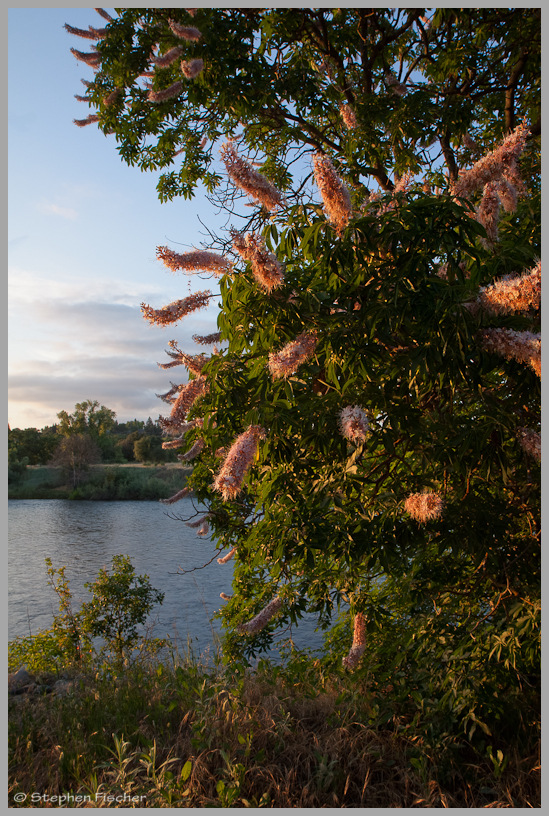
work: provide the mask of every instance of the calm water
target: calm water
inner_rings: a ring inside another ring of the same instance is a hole
[[[169,511],[157,502],[96,502],[49,500],[12,500],[8,502],[9,534],[9,638],[24,636],[50,626],[58,606],[55,594],[48,584],[44,558],[50,557],[54,567],[67,566],[66,574],[76,602],[90,598],[84,583],[94,580],[101,566],[110,568],[113,555],[129,555],[137,573],[149,575],[152,586],[165,592],[164,602],[151,613],[150,623],[154,623],[153,634],[159,637],[168,634],[184,646],[191,637],[194,654],[202,654],[213,648],[216,633],[221,632],[220,622],[210,620],[224,602],[219,596],[221,591],[231,595],[232,562],[222,565],[217,564],[215,544],[207,539],[199,538],[193,530],[171,516],[178,515],[186,519],[195,512],[191,499],[182,499]],[[305,620],[293,634],[297,647],[319,647],[322,637],[314,632],[314,621]],[[213,557],[213,563],[200,570]],[[199,568],[185,574],[177,572]]]

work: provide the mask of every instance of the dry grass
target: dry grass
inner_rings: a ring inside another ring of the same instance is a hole
[[[338,683],[314,683],[283,675],[251,674],[229,675],[189,665],[174,670],[136,667],[121,678],[91,677],[81,680],[78,692],[62,698],[19,696],[10,701],[9,805],[19,807],[53,806],[49,801],[15,803],[15,793],[83,796],[83,802],[66,800],[67,807],[305,807],[309,808],[444,807],[539,807],[539,756],[521,757],[509,753],[504,771],[495,772],[486,758],[472,752],[439,757],[397,721],[383,727],[371,721],[371,701],[364,689],[347,690]],[[105,794],[126,799],[106,801]]]

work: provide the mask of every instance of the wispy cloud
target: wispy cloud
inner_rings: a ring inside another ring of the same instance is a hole
[[[10,300],[11,361],[9,379],[9,420],[12,427],[41,427],[54,423],[59,410],[72,410],[75,404],[85,399],[96,399],[116,412],[119,420],[153,417],[169,412],[169,407],[155,396],[168,390],[171,382],[186,382],[187,373],[184,367],[164,371],[156,363],[169,361],[164,352],[170,340],[177,339],[181,347],[193,353],[205,350],[193,343],[192,334],[207,334],[216,330],[217,305],[213,305],[202,312],[191,315],[176,326],[165,328],[149,325],[143,318],[139,305],[142,300],[159,299],[159,293],[128,292],[129,285],[111,283],[111,289],[106,281],[47,281],[29,273],[12,274]]]
[[[78,217],[78,212],[72,207],[61,206],[52,202],[42,202],[38,205],[41,212],[48,214],[59,216],[66,219],[75,221]]]

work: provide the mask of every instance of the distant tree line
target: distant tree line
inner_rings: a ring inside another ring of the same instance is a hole
[[[87,400],[76,404],[72,413],[62,410],[57,415],[59,423],[41,428],[8,428],[8,479],[11,484],[21,479],[28,465],[50,465],[65,468],[75,486],[79,483],[85,470],[92,464],[122,464],[134,462],[157,464],[177,461],[176,451],[162,449],[162,430],[158,422],[148,417],[146,421],[135,419],[121,423],[116,420],[116,413],[95,400]]]

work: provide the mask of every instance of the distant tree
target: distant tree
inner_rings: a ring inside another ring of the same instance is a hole
[[[116,414],[115,412],[101,404],[96,400],[87,400],[76,404],[74,412],[70,414],[63,410],[57,414],[59,421],[57,432],[63,436],[86,433],[97,439],[107,433],[114,427]]]
[[[8,445],[10,450],[15,450],[19,458],[27,458],[29,465],[35,465],[46,464],[51,458],[59,442],[59,436],[49,428],[45,428],[41,430],[34,428],[19,429],[17,428],[8,431]]]
[[[61,467],[70,479],[72,486],[76,487],[80,484],[83,475],[91,465],[100,461],[101,457],[99,447],[89,434],[81,433],[74,433],[62,439],[51,461],[51,465]]]

